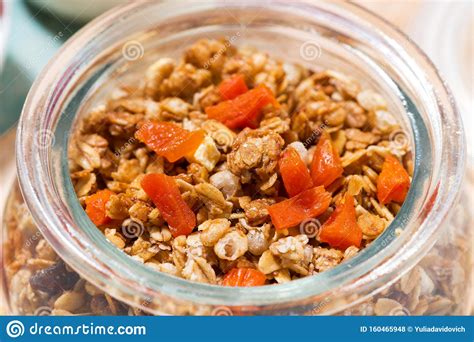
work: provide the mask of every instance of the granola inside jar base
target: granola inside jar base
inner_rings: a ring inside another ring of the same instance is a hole
[[[11,190],[4,214],[2,246],[2,271],[5,290],[3,297],[8,307],[8,314],[16,315],[129,315],[129,307],[119,302],[83,279],[60,259],[38,230],[23,200],[16,181]]]

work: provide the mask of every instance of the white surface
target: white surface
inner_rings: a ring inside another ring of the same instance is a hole
[[[456,1],[458,2],[423,2],[418,13],[425,13],[421,20],[414,20],[406,29],[410,35],[428,55],[439,69],[443,77],[452,91],[462,116],[466,132],[468,152],[471,164],[474,165],[474,122],[474,103],[473,82],[474,76],[473,67],[474,59],[473,29],[474,21],[473,6],[472,2]]]

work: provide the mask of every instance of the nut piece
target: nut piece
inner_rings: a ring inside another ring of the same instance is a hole
[[[387,103],[381,95],[377,93],[372,90],[363,90],[357,94],[357,100],[360,105],[365,109],[368,110],[372,110],[374,111],[380,109],[384,109],[387,107]]]
[[[173,59],[169,58],[161,58],[153,64],[148,68],[145,74],[145,83],[146,81],[145,91],[146,95],[152,97],[156,97],[159,93],[160,86],[164,79],[168,78],[173,71],[175,67],[175,63]]]
[[[270,227],[267,223],[261,227],[254,228],[250,229],[247,235],[249,251],[251,253],[254,255],[260,255],[268,249],[269,243]]]
[[[198,231],[201,231],[200,236],[201,241],[204,246],[211,247],[215,245],[219,239],[220,239],[229,231],[231,223],[228,219],[215,219],[213,220],[208,220],[198,226]]]
[[[374,239],[381,234],[384,230],[386,226],[386,221],[379,216],[366,212],[358,217],[357,222],[361,229],[364,236],[369,239]]]
[[[183,278],[194,281],[212,284],[216,284],[216,276],[214,271],[212,267],[204,258],[190,254],[182,271]]]
[[[309,274],[309,264],[312,259],[312,247],[308,243],[309,240],[307,235],[301,234],[302,235],[292,236],[280,239],[270,245],[269,249],[274,255],[279,257],[281,261],[281,265],[285,268],[287,268],[294,272],[304,276]]]
[[[295,237],[291,236],[284,238],[278,240],[270,245],[269,249],[274,255],[290,261],[301,261],[305,259],[305,254],[304,247],[308,242],[309,240],[306,234],[302,234]]]
[[[212,171],[220,159],[220,154],[214,141],[210,136],[206,136],[203,141],[196,150],[193,155],[185,158],[191,163],[197,163],[205,167],[209,172]]]
[[[214,251],[219,258],[233,261],[240,257],[246,253],[248,249],[248,244],[247,237],[241,231],[235,230],[227,234],[218,241],[214,247]]]
[[[68,312],[73,312],[77,310],[85,304],[84,292],[74,292],[76,291],[68,292],[63,293],[59,298],[57,298],[54,304],[54,309],[61,310],[70,311]]]
[[[313,250],[313,262],[315,270],[319,272],[323,272],[339,264],[345,255],[340,251],[336,249],[331,249],[320,247],[315,247]]]
[[[183,121],[188,115],[191,105],[181,99],[177,97],[169,97],[164,99],[164,100],[160,102],[161,116],[164,119],[168,120]]]
[[[405,316],[409,314],[408,310],[405,308],[398,302],[392,299],[388,298],[379,298],[376,303],[374,307],[374,313],[379,316]]]
[[[224,170],[216,173],[212,175],[209,179],[210,183],[215,187],[219,189],[225,195],[226,199],[228,199],[234,196],[240,188],[240,182],[238,177],[228,170]]]
[[[217,188],[212,185],[208,183],[200,183],[194,187],[199,197],[206,207],[209,212],[210,218],[214,218],[225,217],[229,215],[232,209],[232,203],[226,201],[223,195]]]
[[[281,267],[275,256],[274,256],[270,250],[266,250],[261,256],[258,263],[258,268],[261,272],[265,274],[269,274],[280,269]]]

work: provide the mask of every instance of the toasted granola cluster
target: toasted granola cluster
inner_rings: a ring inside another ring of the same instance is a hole
[[[398,159],[411,176],[413,167],[408,143],[394,118],[388,111],[386,101],[373,90],[363,88],[349,76],[330,70],[317,72],[273,58],[267,54],[250,48],[235,48],[223,40],[200,40],[186,50],[180,60],[160,58],[147,69],[142,86],[120,90],[120,95],[110,99],[83,119],[70,147],[71,174],[79,200],[86,206],[86,199],[104,189],[113,192],[106,204],[106,215],[111,220],[98,226],[112,243],[135,259],[156,270],[194,281],[221,285],[224,277],[233,268],[257,269],[266,276],[266,284],[281,283],[328,270],[351,257],[378,237],[390,223],[401,206],[394,202],[384,205],[377,199],[377,181],[385,159],[389,155]],[[357,224],[362,232],[362,241],[359,246],[335,248],[299,225],[285,229],[276,229],[268,210],[270,206],[288,198],[279,168],[281,153],[290,146],[296,150],[304,163],[310,169],[316,145],[324,131],[328,134],[343,168],[343,174],[324,189],[331,194],[330,207],[316,218],[318,226],[325,223],[346,194],[354,198]],[[206,108],[221,103],[218,84],[234,75],[242,75],[249,90],[263,84],[272,92],[278,104],[264,106],[256,127],[230,127],[223,122],[207,117]],[[190,234],[174,236],[165,218],[140,183],[146,174],[165,174],[174,178],[184,201],[196,216],[196,226]],[[171,122],[190,132],[204,129],[205,137],[193,154],[171,162],[137,137],[137,131],[148,122]]]

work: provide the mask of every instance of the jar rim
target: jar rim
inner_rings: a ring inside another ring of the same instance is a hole
[[[367,34],[377,38],[392,49],[399,51],[400,58],[418,78],[421,87],[426,88],[426,100],[432,103],[432,115],[439,119],[439,131],[443,134],[440,144],[440,156],[434,156],[436,169],[430,176],[430,190],[420,212],[423,216],[417,235],[405,240],[400,237],[377,252],[377,258],[369,257],[356,265],[342,265],[316,276],[302,278],[285,284],[252,288],[229,288],[192,282],[160,273],[147,274],[144,265],[137,265],[133,276],[112,260],[100,260],[101,252],[78,240],[76,222],[60,214],[68,210],[50,187],[56,187],[49,168],[65,166],[50,165],[52,150],[44,148],[44,143],[38,142],[38,132],[45,132],[57,119],[44,114],[45,106],[53,106],[60,101],[62,94],[54,91],[63,87],[76,75],[67,72],[76,51],[87,44],[89,37],[103,34],[114,21],[127,19],[127,14],[147,7],[159,5],[140,2],[127,4],[108,12],[92,22],[71,38],[47,66],[35,82],[27,98],[20,121],[17,139],[17,163],[19,180],[24,198],[40,230],[62,258],[85,278],[100,287],[105,288],[119,299],[136,305],[135,297],[148,298],[156,296],[158,292],[176,299],[206,304],[235,306],[242,305],[273,305],[299,301],[337,291],[347,292],[370,283],[371,279],[381,274],[395,274],[412,266],[422,256],[423,244],[435,244],[434,234],[448,214],[449,209],[456,199],[463,178],[465,145],[459,114],[449,90],[428,58],[408,37],[384,20],[355,4],[311,3],[304,1],[296,3],[272,2],[268,4],[255,4],[250,1],[222,2],[195,2],[187,11],[200,10],[217,6],[232,8],[232,6],[252,8],[272,5],[272,10],[285,11],[303,11],[336,15],[354,25],[368,24],[364,29],[377,28]],[[392,226],[404,224],[397,215]],[[41,139],[55,139],[50,136],[42,134]],[[124,258],[131,259],[119,250]],[[64,150],[62,158],[68,158]],[[413,259],[407,260],[408,254]]]

